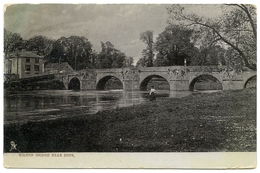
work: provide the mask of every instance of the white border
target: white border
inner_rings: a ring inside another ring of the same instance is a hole
[[[46,0],[48,1],[44,1],[44,3],[71,3],[75,4],[80,3],[102,3],[106,4],[111,3],[134,3],[139,4],[139,3],[143,4],[150,3],[158,3],[162,4],[162,3],[166,4],[171,3],[183,3],[187,4],[202,3],[246,3],[257,4],[257,1],[248,0],[248,1],[242,0],[244,1],[235,0],[237,1],[227,1],[219,0],[218,2],[210,1],[193,1],[189,0],[184,2],[182,1],[165,0],[159,1],[153,1],[155,0],[150,1],[138,0],[140,1],[135,0],[131,1],[124,1],[124,2],[117,0],[112,0],[108,2],[103,0],[98,0],[92,1],[94,0],[82,1],[77,1],[79,0],[73,1],[61,1],[63,2],[52,0],[54,1],[52,1]],[[4,4],[23,3],[35,3],[33,4],[39,3],[43,3],[39,1],[35,1],[29,0],[31,1],[14,0],[10,0],[8,1],[4,0],[2,4],[2,7],[4,7]],[[38,172],[45,171],[47,170],[37,169],[33,169],[28,170],[26,169],[22,170],[6,169],[2,167],[1,171],[5,172],[22,171],[30,172],[33,171],[33,172],[37,171]],[[32,163],[25,159],[23,159],[25,163],[24,164],[35,165]],[[3,154],[3,137],[1,137],[1,150]],[[180,163],[180,159],[175,157],[176,163]],[[133,160],[141,157],[142,158],[144,156],[134,156]],[[158,158],[158,154],[162,157],[160,153],[148,153],[157,155],[156,157]],[[233,155],[234,159],[238,158],[239,153],[238,155]],[[258,169],[259,168],[252,170],[246,170],[247,171],[257,171]],[[94,171],[106,171],[107,173],[107,170],[91,170]],[[200,172],[203,170],[192,170],[193,172],[200,171]],[[1,19],[1,24],[3,24],[3,15]],[[3,51],[3,46],[1,46],[1,55]],[[3,94],[3,86],[1,86],[1,91]],[[212,154],[214,155],[219,153],[206,153],[208,154]],[[3,32],[1,32],[1,38],[3,38]],[[1,103],[3,103],[3,97],[1,97]],[[1,134],[3,134],[3,128],[1,128]],[[257,148],[259,148],[259,142],[257,142]],[[0,66],[0,67],[3,72],[3,66]],[[3,83],[2,78],[2,74],[0,78],[2,82]],[[1,120],[1,121],[3,125],[3,116]],[[1,156],[1,160],[3,164],[3,159]],[[113,172],[118,170],[109,170]],[[58,170],[61,171],[68,171],[66,170]],[[23,164],[24,163],[20,162],[19,164]],[[258,117],[257,122],[259,122],[258,119],[259,119]],[[245,170],[244,170],[240,170],[244,172]],[[170,153],[166,153],[166,155],[168,154]],[[79,164],[81,163],[83,162],[79,162]],[[75,165],[76,169],[77,165]],[[46,171],[50,171],[52,170],[48,170]],[[84,171],[86,170],[82,170],[80,171]],[[205,170],[203,171],[207,171],[209,170]],[[196,159],[197,157],[193,158]],[[165,155],[165,153],[162,154]],[[95,155],[92,156],[95,157]],[[258,104],[258,99],[257,102]],[[92,152],[91,155],[93,154]],[[185,153],[180,153],[183,154]],[[55,160],[54,163],[55,165]]]

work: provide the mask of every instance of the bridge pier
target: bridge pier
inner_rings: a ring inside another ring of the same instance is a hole
[[[59,80],[63,82],[65,89],[68,90],[69,81],[69,77],[67,75],[65,76],[59,76]]]
[[[139,85],[140,81],[139,83],[139,80],[123,80],[123,89],[126,91],[131,91],[131,90],[135,91],[140,90]]]
[[[223,80],[222,83],[223,90],[234,90],[243,89],[244,87],[244,82],[245,84],[244,80]]]
[[[189,89],[189,80],[170,80],[170,90],[175,91],[188,91]]]
[[[88,90],[95,90],[96,88],[96,80],[82,80],[81,85],[81,89]]]

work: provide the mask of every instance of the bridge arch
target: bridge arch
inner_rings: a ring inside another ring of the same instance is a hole
[[[120,78],[117,77],[112,75],[108,75],[106,76],[105,76],[98,80],[96,86],[96,90],[104,90],[105,88],[106,83],[112,78],[114,78],[120,81],[122,85],[123,86],[124,86],[123,83],[122,79],[121,81]],[[123,87],[122,88],[123,90]]]
[[[81,83],[79,79],[80,78],[74,77],[71,79],[70,80],[70,81],[68,85],[68,89],[71,90],[80,90],[81,88]]]
[[[219,86],[208,86],[211,87],[207,89],[214,90],[223,90],[223,87],[221,82],[218,78],[213,75],[209,74],[201,74],[201,75],[194,77],[191,81],[190,79],[189,90],[192,91],[193,91],[196,83],[201,81],[203,79],[208,79],[213,80],[213,81],[218,83]]]
[[[252,75],[254,76],[249,77],[246,81],[244,85],[244,88],[246,88],[250,81],[253,81],[251,80],[256,79],[256,75]]]
[[[167,79],[167,78],[160,75],[154,74],[150,74],[152,75],[149,75],[143,78],[140,83],[139,88],[141,90],[147,90],[147,86],[149,82],[150,82],[152,78],[160,78],[165,80],[166,82],[167,80],[168,86],[169,84],[168,89],[170,89],[170,83]],[[156,88],[158,88],[157,86]]]

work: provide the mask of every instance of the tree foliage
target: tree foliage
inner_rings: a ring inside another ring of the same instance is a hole
[[[114,46],[111,42],[107,41],[108,42],[101,42],[101,51],[97,56],[96,68],[122,68],[125,64],[127,58],[125,54],[126,53],[123,53],[114,47]]]
[[[143,59],[142,61],[146,61],[145,62],[141,64],[144,65],[146,67],[151,67],[153,66],[154,52],[154,48],[153,35],[153,31],[149,30],[146,31],[141,33],[140,36],[140,40],[141,40],[145,43],[147,47],[142,51]]]
[[[25,42],[24,46],[25,50],[30,51],[34,51],[38,53],[40,55],[46,56],[50,54],[52,50],[52,45],[53,47],[54,40],[48,39],[47,37],[43,36],[39,35],[41,36],[36,36],[25,41],[24,44]]]
[[[204,47],[200,47],[199,52],[192,58],[191,65],[226,65],[225,55],[226,51],[227,50],[218,45],[213,45],[215,46]]]
[[[93,65],[93,59],[95,56],[92,49],[92,45],[88,40],[88,39],[84,37],[74,36],[67,37],[69,38],[62,37],[57,40],[53,43],[53,47],[50,54],[46,58],[51,62],[67,62],[75,69],[73,70],[78,70],[90,67],[94,66]]]
[[[136,64],[136,67],[146,67],[146,63],[145,58],[144,59],[143,57],[139,59]]]
[[[223,44],[230,49],[233,49],[236,58],[230,61],[235,61],[239,59],[240,63],[241,61],[247,67],[254,70],[256,69],[256,9],[253,5],[236,4],[232,4],[228,5],[223,5],[223,15],[218,18],[207,18],[203,16],[199,16],[195,14],[191,14],[185,13],[185,8],[180,5],[173,5],[166,7],[169,15],[169,23],[176,23],[177,20],[180,25],[187,27],[196,27],[200,35],[205,36],[205,33],[208,33],[207,41],[210,39],[211,44],[216,43]],[[201,41],[202,43],[205,39]]]
[[[188,63],[189,62],[191,61],[191,57],[195,54],[197,50],[194,45],[192,41],[193,30],[189,29],[176,25],[168,25],[162,33],[160,33],[156,40],[155,47],[155,48],[158,52],[155,62],[157,66],[162,66],[169,65],[167,66],[176,65],[184,65],[184,59],[186,59]]]
[[[133,66],[134,61],[133,57],[126,57],[124,63],[123,67],[133,67],[134,65]]]
[[[133,67],[133,57],[128,57],[122,52],[115,48],[113,44],[108,41],[104,43],[101,41],[101,52],[97,53],[92,49],[92,45],[88,39],[84,37],[74,36],[67,37],[62,37],[56,40],[51,40],[44,36],[39,35],[29,39],[30,40],[23,40],[21,36],[16,33],[12,33],[4,29],[4,48],[5,58],[8,58],[9,54],[23,49],[27,51],[34,51],[36,54],[44,56],[47,61],[52,63],[67,62],[76,70],[79,70],[87,68],[110,68]]]
[[[154,61],[154,65],[155,67],[164,66],[169,66],[170,65],[169,61],[167,57],[167,55],[166,55],[161,52],[159,52],[158,54],[157,52],[156,59]]]
[[[13,52],[20,51],[23,49],[27,51],[32,51],[36,52],[36,54],[44,56],[46,56],[51,52],[54,40],[48,39],[47,37],[39,35],[29,39],[30,40],[24,40],[19,34],[10,32],[5,29],[4,30],[4,51],[6,56]]]
[[[18,34],[17,33],[13,33],[4,29],[4,54],[5,58],[9,58],[10,53],[23,49],[23,41],[22,37]]]

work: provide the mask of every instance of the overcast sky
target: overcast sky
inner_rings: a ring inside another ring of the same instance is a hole
[[[167,25],[167,21],[168,15],[164,5],[93,5],[61,5],[63,4],[49,5],[14,5],[8,6],[4,15],[4,28],[14,33],[19,33],[23,39],[28,39],[40,34],[49,38],[57,39],[63,36],[65,37],[74,36],[85,36],[93,44],[93,48],[98,52],[101,50],[100,42],[110,41],[119,50],[126,53],[126,55],[134,57],[135,62],[142,57],[142,51],[146,46],[140,39],[140,33],[151,29],[154,33],[154,39],[156,39],[157,35],[162,32]],[[212,9],[217,13],[216,8],[212,6],[199,6],[194,5],[186,7],[189,11],[199,13],[202,15],[212,15]]]

